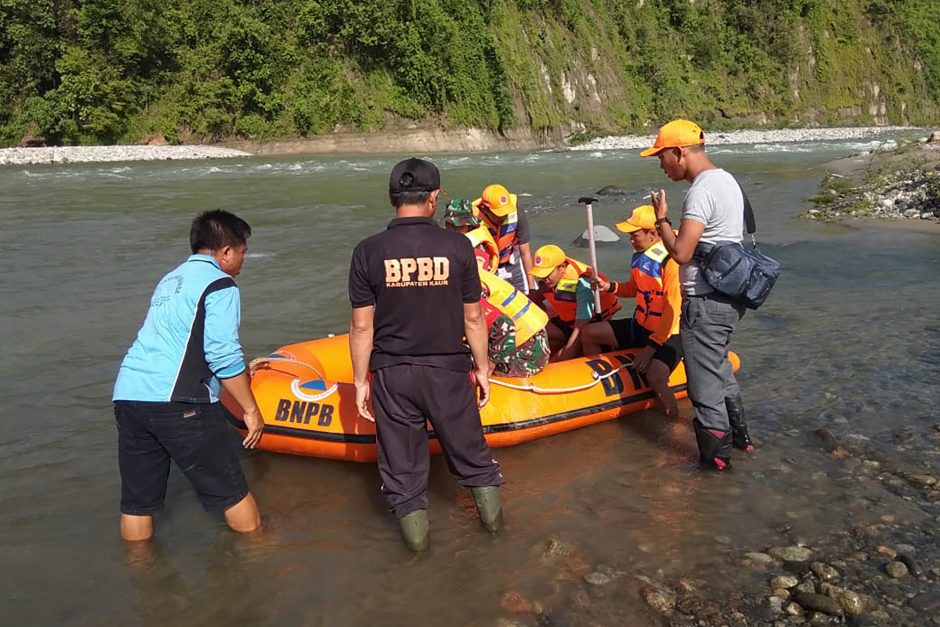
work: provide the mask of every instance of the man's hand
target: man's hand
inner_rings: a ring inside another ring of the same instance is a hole
[[[480,392],[478,403],[478,408],[483,408],[489,400],[490,390],[488,367],[474,369],[473,373],[476,386],[479,388]]]
[[[666,218],[668,217],[668,205],[665,191],[661,189],[659,192],[651,191],[651,203],[654,209],[655,213],[657,219]]]
[[[355,384],[356,396],[356,405],[359,415],[364,419],[374,423],[375,421],[374,417],[369,406],[371,391],[370,381],[367,381]]]
[[[255,448],[261,438],[264,426],[264,422],[259,409],[256,405],[252,411],[244,413],[243,420],[246,425],[248,432],[243,441],[243,447],[247,449]]]
[[[599,290],[605,292],[609,290],[611,283],[604,280],[598,277],[593,277],[593,275],[590,279],[590,283],[592,290]]]
[[[638,352],[634,358],[632,366],[635,371],[641,374],[644,374],[648,368],[651,361],[655,354],[655,348],[651,346],[647,345]]]

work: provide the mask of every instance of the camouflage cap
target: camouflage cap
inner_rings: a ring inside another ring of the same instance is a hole
[[[459,227],[466,226],[475,227],[479,226],[481,222],[480,217],[476,214],[474,209],[469,201],[464,199],[456,198],[449,202],[444,212],[444,224]]]

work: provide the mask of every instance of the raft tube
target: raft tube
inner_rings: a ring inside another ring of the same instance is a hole
[[[268,451],[359,462],[374,462],[376,458],[375,424],[359,417],[355,404],[355,389],[347,334],[286,345],[266,357],[252,361],[252,388],[265,422],[265,430],[257,448]],[[613,419],[655,406],[654,394],[639,375],[629,367],[638,348],[549,364],[540,374],[526,378],[492,378],[490,401],[480,412],[486,440],[491,447],[506,447]],[[228,420],[244,434],[245,429],[240,406],[224,391],[222,401]],[[686,396],[685,366],[681,362],[668,381],[679,399]],[[433,453],[440,453],[439,443],[429,423],[429,443]],[[740,363],[737,354],[728,353],[736,372]]]

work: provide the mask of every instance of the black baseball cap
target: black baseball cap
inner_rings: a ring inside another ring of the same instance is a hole
[[[398,162],[392,169],[389,182],[389,193],[414,192],[429,192],[440,188],[440,174],[438,168],[431,162],[416,158],[411,158]]]

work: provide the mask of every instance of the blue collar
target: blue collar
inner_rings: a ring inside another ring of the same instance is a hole
[[[187,262],[194,261],[199,261],[211,263],[213,265],[217,268],[221,270],[220,266],[217,260],[211,256],[202,254],[192,254],[187,260]]]

